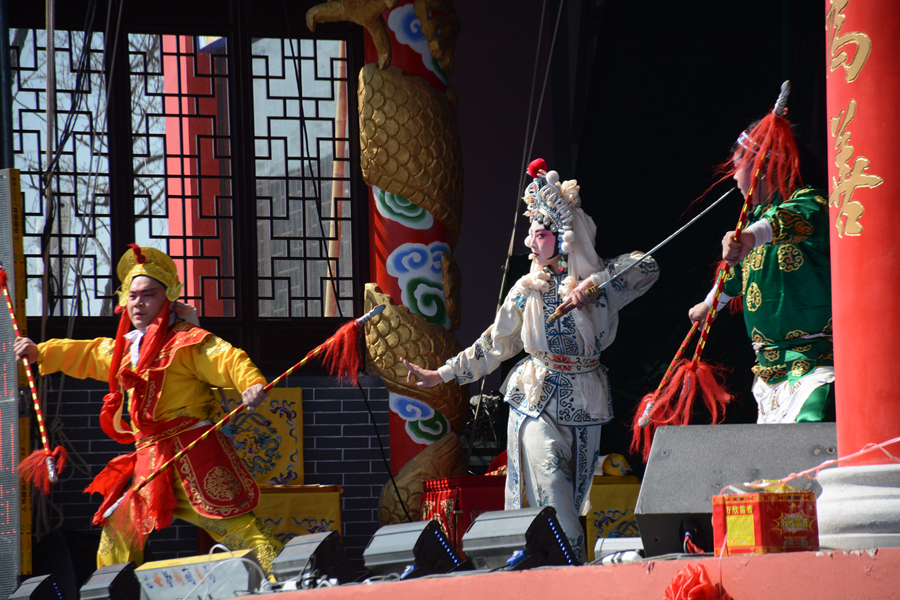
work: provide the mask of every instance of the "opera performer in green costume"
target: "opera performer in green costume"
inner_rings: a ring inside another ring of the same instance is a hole
[[[781,173],[799,173],[799,157],[788,152],[772,152],[767,157],[754,195],[756,200],[747,226],[736,243],[731,230],[723,237],[723,259],[731,266],[740,265],[729,272],[717,309],[734,297],[741,295],[746,328],[757,357],[753,390],[758,407],[758,423],[815,422],[834,419],[831,287],[829,252],[829,225],[827,195],[811,187],[799,187],[799,177],[790,177],[780,185],[771,185],[772,176]],[[739,137],[733,149],[731,172],[745,200],[750,189],[753,165],[762,141],[753,138],[754,125]],[[688,311],[692,322],[704,319],[713,300],[713,292],[703,301]],[[794,140],[785,146],[797,149]]]

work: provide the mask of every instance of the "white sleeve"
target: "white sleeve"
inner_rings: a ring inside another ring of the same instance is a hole
[[[717,311],[723,307],[730,301],[732,297],[727,295],[724,292],[720,294],[718,306],[716,308]],[[715,284],[705,298],[705,302],[707,306],[712,306],[713,300],[715,295],[716,287]]]
[[[496,317],[494,322],[473,345],[467,348],[437,369],[444,383],[456,378],[461,385],[476,381],[495,370],[502,362],[518,354],[524,347],[521,335],[521,328],[523,324],[523,314],[524,298],[520,298],[521,289],[518,285],[510,292]]]
[[[754,248],[764,244],[772,242],[773,238],[773,230],[771,224],[767,219],[763,218],[746,228],[746,231],[753,234],[755,239]]]
[[[638,297],[644,294],[659,278],[659,268],[656,262],[652,257],[636,251],[628,254],[624,254],[612,259],[605,261],[605,270],[592,274],[591,278],[593,285],[598,286],[611,279],[615,280],[604,288],[611,309],[617,311]],[[616,275],[635,262],[641,262],[637,266],[631,269],[622,278]]]

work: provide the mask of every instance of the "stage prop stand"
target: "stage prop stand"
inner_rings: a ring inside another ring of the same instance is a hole
[[[829,190],[831,259],[838,456],[851,455],[870,443],[879,443],[900,436],[900,335],[900,268],[898,264],[896,223],[900,200],[900,82],[895,74],[900,55],[900,5],[851,0],[826,0],[827,109],[829,133]],[[823,490],[818,507],[821,546],[846,549],[900,546],[900,465],[876,450],[838,468],[821,470],[818,478]],[[887,452],[900,457],[900,443],[887,448]]]

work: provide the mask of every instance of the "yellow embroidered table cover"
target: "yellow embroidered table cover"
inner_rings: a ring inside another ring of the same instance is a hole
[[[231,441],[260,488],[260,502],[255,511],[256,515],[265,520],[278,538],[285,542],[296,536],[331,530],[341,531],[340,496],[343,490],[340,486],[304,485],[302,388],[275,388],[270,391],[268,399],[253,412],[241,411],[221,430]],[[222,409],[210,417],[215,423],[240,403],[240,395],[232,388],[217,391],[221,401]]]
[[[640,488],[640,479],[633,475],[618,476],[610,475],[599,476],[595,474],[590,495],[591,509],[587,516],[587,549],[589,562],[595,560],[594,547],[598,538],[640,537],[634,511]]]

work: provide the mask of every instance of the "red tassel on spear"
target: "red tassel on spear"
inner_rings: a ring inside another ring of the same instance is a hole
[[[20,476],[27,481],[31,481],[40,492],[46,495],[50,493],[50,485],[58,481],[58,475],[65,467],[67,459],[67,450],[59,445],[51,452],[44,419],[31,367],[27,357],[23,357],[22,361],[27,375],[42,442],[42,448],[34,451],[31,455],[20,463],[19,468]],[[4,267],[0,263],[0,284],[9,311],[16,337],[21,338],[12,302],[8,290],[8,275]]]
[[[148,516],[145,496],[140,493],[143,488],[201,442],[214,432],[219,430],[232,418],[245,408],[244,403],[238,406],[205,431],[200,436],[169,459],[141,482],[135,485],[105,510],[103,517],[111,522],[113,536],[121,536],[129,544],[136,545],[150,532],[142,530],[139,524],[144,523]],[[357,333],[370,320],[384,310],[385,305],[378,305],[361,317],[345,324],[330,338],[309,353],[300,361],[264,387],[266,392],[318,355],[324,354],[323,361],[329,374],[356,385],[359,366],[359,356],[357,350]],[[123,504],[129,507],[129,512],[116,510]]]

